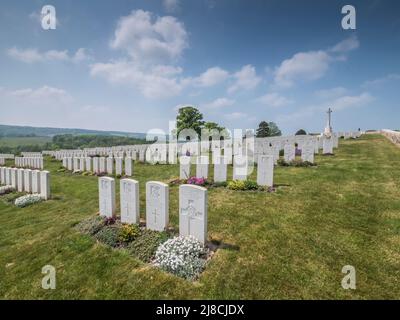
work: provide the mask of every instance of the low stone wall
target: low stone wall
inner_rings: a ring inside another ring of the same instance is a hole
[[[382,134],[386,137],[392,142],[397,145],[400,146],[400,132],[386,129],[384,129],[379,132]]]

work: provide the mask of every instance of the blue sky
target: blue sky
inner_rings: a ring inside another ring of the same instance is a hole
[[[177,108],[182,105],[193,105],[199,108],[207,121],[215,121],[229,128],[255,128],[261,120],[274,121],[288,135],[301,128],[311,132],[321,132],[326,122],[326,108],[333,108],[333,125],[335,130],[399,128],[400,42],[400,2],[392,0],[336,1],[312,1],[176,0],[54,1],[24,0],[18,1],[2,0],[0,15],[0,124],[63,127],[144,132],[154,128],[168,129],[168,122],[176,117]],[[57,13],[57,30],[42,30],[40,21],[42,5],[54,5]],[[341,8],[350,3],[357,9],[357,30],[343,30]]]

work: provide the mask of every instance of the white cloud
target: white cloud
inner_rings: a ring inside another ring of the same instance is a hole
[[[347,94],[348,90],[346,88],[342,87],[334,87],[336,88],[325,89],[316,91],[314,94],[317,98],[325,100],[334,99],[344,95]]]
[[[37,89],[31,89],[31,88],[12,91],[10,94],[15,97],[23,99],[27,101],[40,102],[55,102],[64,104],[73,101],[72,97],[64,90],[48,86],[44,86]]]
[[[180,68],[176,68],[169,66],[156,66],[149,68],[144,68],[134,62],[124,61],[114,61],[116,62],[104,63],[97,63],[90,66],[92,76],[98,76],[104,78],[111,83],[116,84],[120,84],[135,88],[147,98],[165,98],[179,95],[184,86],[180,79],[175,76],[181,72]]]
[[[219,67],[213,67],[208,69],[203,73],[199,76],[191,80],[191,81],[194,86],[203,87],[210,87],[218,84],[224,81],[229,77],[229,73]]]
[[[9,98],[13,99],[23,105],[52,105],[55,107],[60,104],[65,105],[73,102],[73,98],[65,90],[57,88],[51,87],[46,85],[36,89],[29,88],[14,90],[7,90],[3,89],[1,93],[4,98]]]
[[[249,116],[245,113],[239,112],[235,112],[227,114],[226,113],[225,117],[230,120],[246,119]]]
[[[226,107],[231,106],[235,103],[235,100],[224,98],[219,98],[217,99],[204,105],[204,108],[211,109],[217,109]]]
[[[180,8],[180,1],[178,0],[163,0],[163,5],[166,11],[172,13],[177,12]]]
[[[240,90],[249,90],[253,89],[261,82],[261,78],[257,76],[255,68],[251,65],[246,65],[242,67],[242,69],[234,74],[233,77],[235,81],[228,89],[228,93],[233,93]]]
[[[296,54],[291,58],[283,61],[280,66],[276,68],[275,73],[275,83],[279,86],[285,87],[289,87],[293,85],[296,80],[316,80],[324,76],[329,67],[329,65],[331,58],[326,52],[322,51],[311,51],[309,52],[301,52]]]
[[[331,48],[330,51],[336,53],[343,53],[351,51],[359,48],[360,44],[358,38],[354,35],[353,35],[348,38],[340,42]]]
[[[339,111],[345,109],[351,108],[360,107],[367,105],[375,99],[367,92],[365,92],[357,96],[345,96],[338,98],[332,102],[329,106],[335,111]]]
[[[283,61],[275,70],[274,83],[280,87],[290,87],[294,85],[296,81],[311,81],[320,79],[325,75],[329,68],[331,63],[335,61],[345,61],[347,58],[345,54],[350,51],[357,49],[359,46],[359,42],[356,36],[351,36],[351,37],[340,42],[328,50],[323,50],[303,52],[297,53],[290,58]]]
[[[14,47],[7,50],[7,54],[14,59],[27,63],[47,62],[54,61],[62,61],[78,63],[79,62],[90,59],[90,56],[86,53],[86,49],[80,47],[73,55],[69,55],[68,50],[60,51],[56,50],[52,50],[41,52],[37,48],[19,49]]]
[[[372,80],[369,80],[363,83],[362,86],[362,87],[366,88],[371,87],[377,87],[381,85],[389,82],[396,81],[400,80],[400,74],[390,74],[383,77]]]
[[[258,102],[270,107],[283,107],[293,103],[293,101],[277,93],[270,93],[256,99],[256,102]]]
[[[130,15],[120,18],[116,29],[114,38],[111,42],[111,47],[115,49],[120,49],[125,51],[136,61],[143,63],[163,63],[173,61],[180,57],[184,49],[188,47],[187,40],[188,36],[186,31],[184,25],[175,18],[171,16],[155,17],[151,12],[140,10],[132,11]]]

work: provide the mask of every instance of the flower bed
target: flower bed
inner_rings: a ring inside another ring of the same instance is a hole
[[[100,242],[110,247],[117,249],[125,249],[131,255],[146,263],[150,263],[159,268],[180,277],[190,280],[196,279],[200,273],[204,270],[207,260],[211,255],[212,251],[193,237],[174,236],[174,231],[160,232],[149,230],[143,226],[122,224],[119,219],[96,216],[82,221],[75,226],[75,229],[84,234],[91,236]]]
[[[40,195],[36,194],[29,194],[20,197],[16,199],[14,203],[15,205],[16,206],[21,208],[43,201],[43,200]]]
[[[196,239],[192,237],[184,237],[180,236],[168,240],[159,246],[155,254],[154,265],[155,265],[168,272],[186,279],[193,280],[204,270],[207,260],[208,249]]]
[[[290,162],[286,162],[285,160],[281,159],[278,160],[278,164],[279,166],[290,167],[308,167],[317,166],[317,164],[316,163],[312,163],[307,161],[298,160],[294,160]]]

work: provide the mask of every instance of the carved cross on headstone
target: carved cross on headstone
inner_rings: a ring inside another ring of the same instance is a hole
[[[152,213],[152,214],[154,217],[154,222],[156,225],[157,221],[157,216],[160,216],[160,213],[158,213],[157,209],[154,209]]]
[[[189,236],[191,234],[190,229],[190,225],[192,220],[196,220],[196,218],[202,215],[202,213],[197,211],[193,204],[194,202],[194,200],[188,200],[188,205],[186,208],[182,208],[181,211],[182,215],[186,216],[188,220],[188,232]]]

